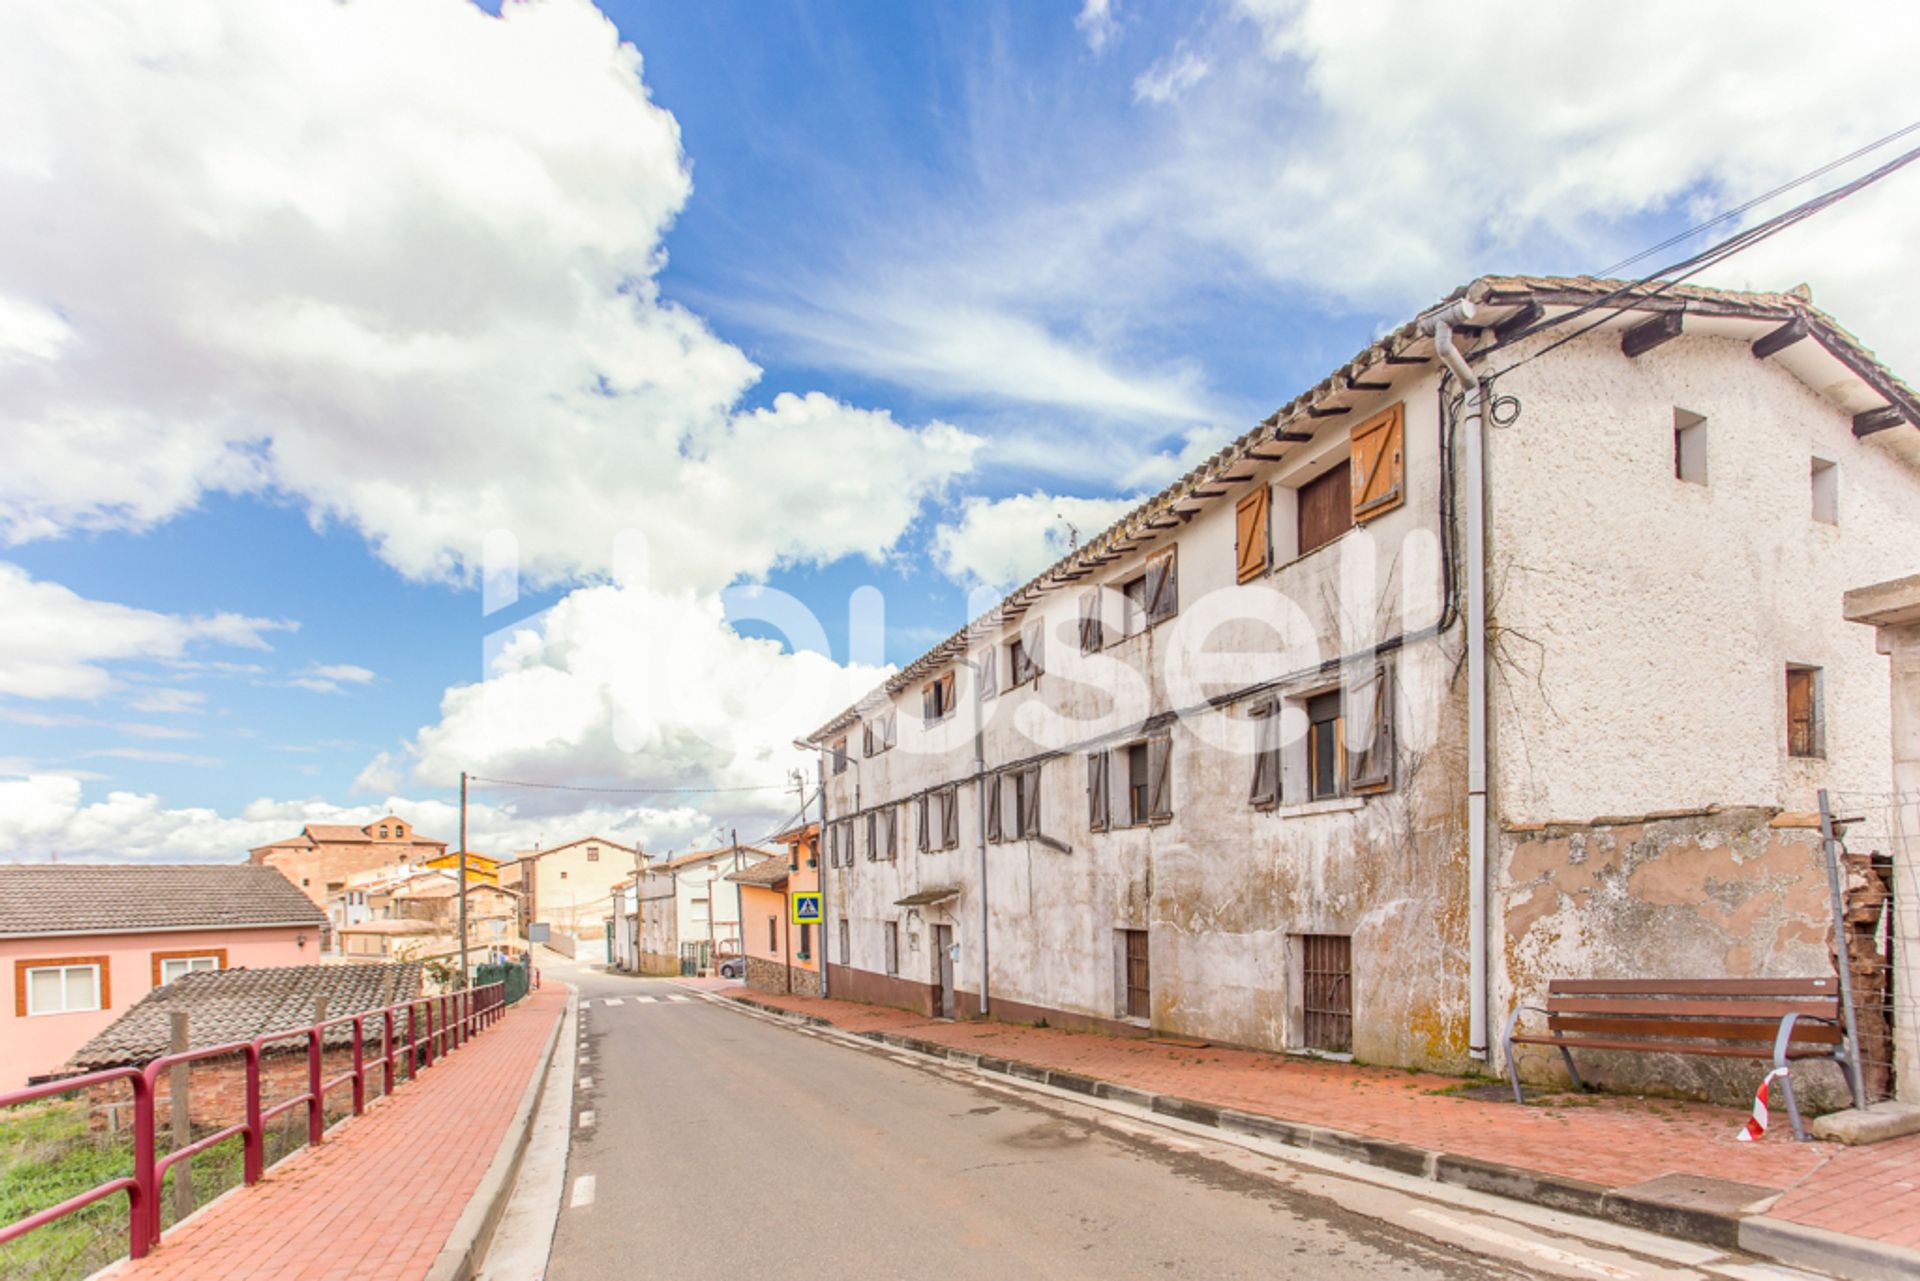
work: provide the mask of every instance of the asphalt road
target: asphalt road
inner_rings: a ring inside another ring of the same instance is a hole
[[[547,1281],[695,1277],[745,1281],[791,1276],[961,1279],[1178,1277],[1453,1278],[1535,1275],[1535,1269],[1394,1225],[1347,1203],[1208,1156],[1202,1144],[1165,1140],[1144,1127],[1111,1127],[1070,1105],[913,1066],[886,1052],[853,1049],[707,1003],[670,983],[598,974],[584,967],[569,976],[583,993],[573,1140]],[[1576,1275],[1661,1275],[1635,1265],[1619,1272],[1566,1269]]]

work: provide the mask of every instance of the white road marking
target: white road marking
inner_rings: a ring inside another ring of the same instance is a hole
[[[640,996],[635,998],[638,1003],[648,1004],[657,1003],[659,998],[652,996]]]
[[[1619,1281],[1630,1281],[1634,1273],[1585,1256],[1530,1240],[1472,1221],[1425,1208],[1415,1208],[1409,1212],[1411,1217],[1423,1219],[1464,1235],[1474,1237],[1507,1250],[1517,1251],[1551,1263]]]
[[[592,1127],[595,1121],[595,1112],[592,1110],[583,1110],[580,1114],[578,1122],[579,1126],[583,1128],[588,1128]]]
[[[688,996],[675,994],[668,997],[669,1000],[675,1002],[688,1002],[694,999]]]
[[[602,1002],[606,1006],[619,1006],[623,1004],[623,998],[607,998]]]
[[[578,1085],[579,1089],[591,1089],[593,1085],[593,1077],[584,1075],[579,1078]]]
[[[594,1175],[581,1175],[575,1180],[570,1200],[570,1208],[583,1208],[592,1204],[596,1193],[596,1180]]]

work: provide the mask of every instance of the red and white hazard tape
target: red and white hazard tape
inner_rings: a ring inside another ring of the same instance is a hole
[[[1769,1122],[1768,1096],[1770,1083],[1776,1077],[1786,1074],[1789,1068],[1779,1067],[1768,1073],[1757,1089],[1751,1115],[1736,1136],[1736,1141],[1751,1142],[1760,1139],[1766,1132]]]

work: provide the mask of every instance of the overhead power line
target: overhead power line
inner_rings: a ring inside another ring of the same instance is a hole
[[[1662,294],[1695,275],[1819,213],[1920,159],[1919,147],[1905,153],[1875,169],[1721,241],[1692,256],[1633,281],[1628,282],[1575,309],[1540,322],[1474,354],[1476,360],[1501,348],[1601,310],[1606,313],[1488,377],[1495,378],[1521,367],[1611,321],[1620,314]],[[1609,306],[1624,297],[1618,306]]]
[[[500,779],[472,776],[469,782],[497,786],[589,793],[636,795],[700,794],[705,795],[742,793],[773,790],[784,790],[792,785],[786,782],[770,784],[727,787],[625,787],[569,784],[538,781]]]
[[[1920,121],[1916,121],[1768,191],[1602,270],[1599,276],[1608,277],[1653,255],[1733,219],[1774,198],[1803,185],[1920,129]]]

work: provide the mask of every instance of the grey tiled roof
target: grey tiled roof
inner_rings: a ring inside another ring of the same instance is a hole
[[[63,1073],[90,1071],[130,1064],[144,1064],[168,1051],[172,1011],[187,1011],[190,1047],[199,1048],[250,1039],[263,1034],[311,1025],[316,997],[326,995],[328,1018],[381,1008],[421,994],[421,966],[416,963],[342,963],[336,964],[192,972],[154,990],[81,1047],[66,1064]],[[352,1044],[351,1024],[327,1032],[328,1045]],[[305,1043],[289,1039],[285,1048],[299,1048]],[[368,1032],[379,1035],[377,1023]]]
[[[152,865],[0,864],[0,936],[272,925],[323,926],[327,916],[278,870],[254,864]]]

